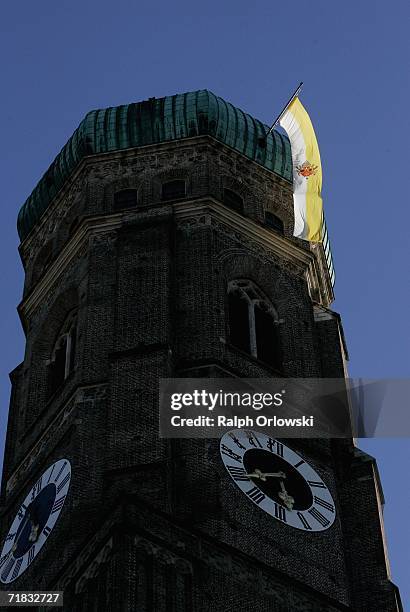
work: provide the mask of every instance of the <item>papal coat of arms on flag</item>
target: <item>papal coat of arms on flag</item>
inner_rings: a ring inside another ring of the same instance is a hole
[[[305,161],[302,165],[298,166],[296,166],[296,169],[299,175],[303,176],[307,179],[311,176],[315,174],[316,174],[317,166],[312,165],[309,161]]]

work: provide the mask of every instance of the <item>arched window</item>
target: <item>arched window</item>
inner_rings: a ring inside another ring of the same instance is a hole
[[[173,181],[166,182],[162,184],[161,199],[164,201],[177,199],[185,197],[186,193],[186,186],[184,180],[171,180]]]
[[[282,357],[278,329],[279,321],[275,310],[272,305],[259,289],[250,280],[234,280],[228,284],[229,332],[230,342],[238,348],[245,351],[254,357],[270,365],[280,371],[282,364]]]
[[[74,369],[75,365],[76,338],[77,332],[77,322],[75,312],[70,313],[61,329],[53,348],[48,366],[48,387],[49,395],[54,394],[62,385]]]
[[[243,199],[236,193],[228,188],[224,188],[223,193],[223,202],[230,208],[240,213],[243,213]]]
[[[132,208],[137,205],[137,189],[125,189],[120,191],[119,191],[114,194],[114,209],[117,210]]]
[[[268,211],[265,211],[265,224],[269,227],[281,234],[283,235],[284,233],[284,226],[283,222],[279,217],[272,213]]]

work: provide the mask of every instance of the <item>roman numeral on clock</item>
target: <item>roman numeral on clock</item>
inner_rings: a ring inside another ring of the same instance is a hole
[[[17,515],[20,521],[22,520],[25,514],[27,508],[23,503],[21,507],[19,510]]]
[[[228,471],[232,477],[235,481],[249,481],[249,478],[244,468],[233,466],[226,466]]]
[[[334,513],[334,506],[328,502],[319,497],[315,496],[314,495],[314,500],[317,505],[322,507],[333,513]]]
[[[16,579],[19,574],[21,566],[23,561],[23,557],[21,557],[17,560],[11,579],[12,581]]]
[[[243,445],[235,435],[231,433],[229,433],[229,435],[233,441],[240,449],[245,450],[246,450],[246,447],[244,446]]]
[[[54,471],[55,465],[54,463],[51,470],[51,471],[49,475],[47,483],[49,483],[52,475]]]
[[[61,482],[57,487],[57,492],[58,494],[65,485],[66,485],[70,478],[70,474],[68,472]]]
[[[258,448],[262,448],[262,446],[260,442],[257,437],[252,433],[254,432],[246,432],[246,433],[248,437],[249,444],[255,447],[258,446],[260,447]]]
[[[304,460],[300,460],[297,464],[294,465],[294,469],[295,467],[296,469],[300,467],[301,465],[305,463],[305,461]]]
[[[309,485],[313,488],[320,488],[325,489],[327,488],[325,484],[323,482],[319,481],[307,481]]]
[[[265,498],[265,496],[256,486],[254,487],[248,491],[246,493],[250,499],[252,499],[255,503],[260,504]]]
[[[34,559],[35,555],[35,543],[29,550],[27,556],[27,567],[31,564]]]
[[[275,518],[276,518],[284,522],[287,522],[286,514],[286,510],[280,505],[275,502],[274,504]]]
[[[33,499],[40,493],[42,486],[42,475],[33,487],[31,494],[31,500],[35,500]]]
[[[0,569],[2,568],[9,558],[11,554],[11,551],[10,551],[0,559]]]
[[[15,559],[12,555],[11,559],[10,557],[7,562],[1,575],[1,578],[4,583],[7,579],[15,563]]]
[[[240,463],[242,463],[242,459],[241,456],[237,454],[228,447],[225,445],[221,445],[222,450],[222,454],[223,454]]]
[[[306,519],[302,512],[298,511],[297,514],[298,518],[299,518],[303,526],[306,530],[311,530],[312,528]]]
[[[283,444],[277,441],[270,438],[269,438],[267,443],[267,447],[272,453],[275,452],[278,456],[283,457],[284,451],[284,449]]]
[[[61,510],[62,507],[64,503],[66,496],[64,495],[55,501],[52,509],[50,514],[52,514],[60,510]]]
[[[7,541],[14,540],[16,533],[11,533],[7,535],[6,540]]]
[[[284,448],[282,443],[276,442],[276,454],[281,457],[283,458],[284,454]]]
[[[308,511],[311,516],[324,527],[326,527],[330,525],[330,521],[318,511],[316,507],[313,507]]]
[[[59,471],[56,477],[54,482],[57,482],[59,479],[67,464],[67,461],[65,461]]]
[[[276,444],[276,441],[270,438],[269,438],[267,443],[267,447],[272,453],[274,449]]]
[[[51,532],[51,528],[47,526],[45,526],[42,533],[43,533],[43,535],[47,538]]]

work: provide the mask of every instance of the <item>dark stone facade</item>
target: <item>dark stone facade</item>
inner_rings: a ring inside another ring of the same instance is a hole
[[[42,470],[62,456],[71,460],[73,477],[70,492],[56,529],[30,568],[13,585],[13,589],[64,589],[66,611],[108,610],[228,612],[234,611],[317,612],[322,611],[393,612],[401,609],[387,570],[380,513],[382,497],[374,461],[347,441],[292,441],[291,446],[308,459],[329,484],[339,513],[333,527],[321,533],[304,533],[290,529],[254,508],[229,481],[219,458],[217,441],[158,439],[158,378],[178,376],[275,376],[278,372],[229,344],[226,285],[234,278],[248,278],[262,289],[279,313],[284,375],[294,377],[343,377],[346,357],[340,318],[328,308],[333,297],[322,252],[292,237],[292,188],[287,182],[208,136],[200,138],[86,158],[20,248],[26,275],[23,300],[19,310],[27,338],[24,360],[12,373],[12,393],[2,487],[2,542],[19,505]],[[58,331],[71,310],[77,313],[75,366],[61,387],[50,397],[47,386],[48,364]],[[188,188],[184,200],[161,202],[161,183],[174,179],[184,179]],[[139,192],[135,209],[114,210],[114,192],[132,188]],[[224,187],[236,191],[244,200],[243,216],[222,204]],[[285,238],[264,226],[264,211],[274,212],[284,222]]]

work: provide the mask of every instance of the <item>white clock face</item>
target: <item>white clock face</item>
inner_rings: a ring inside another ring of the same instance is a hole
[[[33,486],[17,513],[4,543],[0,558],[0,582],[7,584],[13,582],[26,571],[42,548],[54,527],[63,507],[69,489],[71,477],[71,467],[69,461],[65,459],[61,459],[53,464],[47,469]]]
[[[328,488],[316,471],[294,451],[282,443],[262,433],[237,429],[227,433],[221,438],[220,451],[224,465],[234,482],[250,501],[277,520],[296,529],[312,532],[324,531],[332,525],[335,519],[335,503]]]

